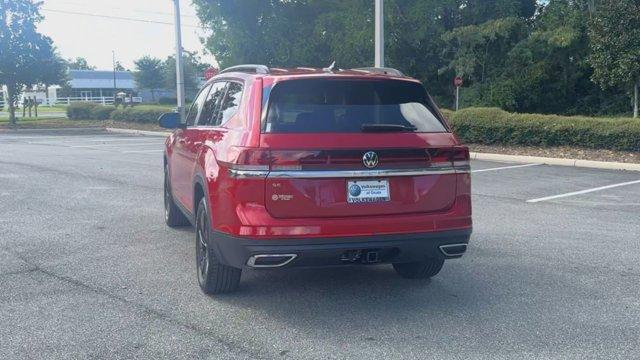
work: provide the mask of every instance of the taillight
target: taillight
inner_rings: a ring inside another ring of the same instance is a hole
[[[467,170],[470,166],[470,155],[468,147],[464,146],[459,147],[455,147],[453,151],[452,158],[452,163],[455,168],[466,168]]]
[[[457,170],[468,171],[470,166],[470,160],[469,149],[465,146],[458,146],[456,147],[429,149],[429,153],[431,158],[431,167],[448,167],[453,166]]]
[[[231,147],[226,154],[229,161],[219,161],[231,170],[248,171],[268,171],[271,162],[270,153],[268,150],[257,148]]]
[[[260,171],[277,170],[281,171],[286,170],[301,170],[305,167],[324,164],[327,162],[327,156],[322,156],[321,151],[289,150],[270,150],[259,148],[232,147],[226,155],[231,160],[223,163],[227,168],[235,170],[253,170]]]

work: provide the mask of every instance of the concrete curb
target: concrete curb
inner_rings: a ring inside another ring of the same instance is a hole
[[[108,128],[105,128],[107,132],[113,133],[128,134],[136,135],[153,136],[166,137],[171,134],[171,132],[159,131],[150,131],[130,129],[115,128],[111,128],[107,127]]]
[[[97,132],[104,131],[104,128],[100,127],[84,127],[72,128],[61,127],[57,128],[21,128],[17,129],[9,128],[0,129],[0,133],[45,133],[68,132],[91,132],[89,131]]]
[[[640,171],[640,164],[614,162],[592,161],[588,160],[572,159],[554,158],[530,156],[496,154],[486,153],[470,152],[471,159],[493,161],[523,162],[524,163],[537,163],[551,165],[577,167],[618,170]]]

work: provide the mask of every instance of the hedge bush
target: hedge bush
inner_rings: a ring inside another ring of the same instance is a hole
[[[111,114],[115,111],[115,107],[111,106],[103,106],[99,105],[95,107],[94,107],[91,112],[90,119],[95,120],[105,120],[110,119]]]
[[[109,119],[111,114],[116,108],[112,106],[107,106],[99,105],[94,103],[82,102],[77,102],[69,105],[66,110],[67,116],[69,119],[76,120],[105,120]]]
[[[610,118],[570,117],[551,115],[510,113],[497,108],[467,108],[457,112],[447,111],[442,111],[449,119],[456,135],[466,143],[537,146],[575,146],[589,148],[634,151],[640,151],[640,120],[625,118]]]
[[[158,101],[158,104],[165,105],[175,105],[177,102],[177,98],[173,97],[160,97]]]
[[[162,114],[168,110],[164,109],[134,108],[121,108],[117,109],[113,106],[105,106],[92,103],[79,102],[70,104],[66,109],[67,117],[73,120],[112,120],[145,123],[155,123]]]
[[[134,108],[117,109],[111,113],[110,119],[114,120],[135,122],[142,123],[155,123],[162,114],[166,112],[166,110],[160,109],[138,109]]]
[[[94,109],[100,105],[92,103],[84,102],[76,102],[78,103],[73,103],[66,107],[66,111],[67,117],[70,119],[77,120],[81,119],[85,120],[90,118],[91,120]]]

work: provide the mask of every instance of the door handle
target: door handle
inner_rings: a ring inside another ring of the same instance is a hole
[[[202,146],[203,142],[194,142],[194,145],[196,148]]]

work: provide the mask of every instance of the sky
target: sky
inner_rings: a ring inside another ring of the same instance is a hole
[[[174,14],[172,0],[44,0],[41,12],[45,18],[39,25],[40,32],[52,38],[62,57],[67,58],[85,57],[88,63],[100,70],[112,70],[112,51],[115,51],[115,57],[125,68],[134,70],[134,60],[146,55],[163,59],[175,53]],[[195,16],[196,11],[190,0],[181,0],[183,49],[190,51],[197,51],[205,62],[216,64],[213,56],[204,54],[204,48],[199,39],[207,34],[199,25],[199,19]],[[115,18],[124,18],[135,19],[139,21],[119,19]]]

